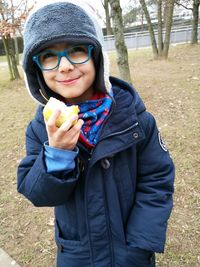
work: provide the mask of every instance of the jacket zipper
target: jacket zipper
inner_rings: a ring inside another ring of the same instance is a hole
[[[105,191],[105,184],[103,180],[102,183],[103,181],[104,194],[106,215],[107,226],[110,244],[111,260],[111,267],[113,267],[114,262],[113,249],[113,243],[111,235],[110,220],[108,212],[107,199]],[[101,139],[100,139],[98,143],[110,137],[125,133],[130,130],[138,126],[139,123],[137,122],[135,123],[129,127],[121,131],[116,132],[108,135]],[[90,231],[88,217],[88,213],[86,217],[86,222],[89,236],[90,250],[91,256],[92,266],[94,266],[94,258],[93,251],[91,247],[91,243],[92,243],[90,236]],[[100,134],[102,132],[103,126],[110,117],[113,111],[113,107],[112,107],[110,112],[106,119],[105,120],[100,130]],[[88,159],[89,162],[91,158],[94,150],[95,150],[96,146],[90,151],[87,151],[90,155]],[[87,170],[86,177],[88,176],[88,172],[91,167],[89,163]],[[86,185],[85,183],[86,192],[86,196],[87,194],[87,185],[88,179],[86,179]],[[115,105],[115,101],[113,97],[113,105]],[[86,210],[87,212],[87,208],[86,206]]]
[[[114,267],[115,266],[114,263],[114,259],[113,250],[114,252],[113,245],[113,241],[111,232],[110,219],[109,213],[108,210],[108,206],[106,193],[105,186],[105,182],[103,179],[102,184],[103,182],[104,197],[105,213],[106,217],[106,221],[108,232],[109,239],[109,243],[111,258],[111,263],[110,267]]]
[[[139,125],[139,123],[137,122],[135,123],[131,126],[121,131],[110,134],[104,137],[97,142],[98,145],[101,141],[102,141],[108,138],[118,135],[123,134],[133,129]],[[96,145],[89,153],[90,155],[89,160],[89,162],[92,157],[92,154],[96,148]],[[90,165],[89,167],[91,167]]]
[[[104,140],[113,136],[119,135],[125,133],[130,130],[131,130],[136,127],[137,127],[139,123],[137,122],[135,123],[129,127],[121,131],[110,134],[101,139],[100,141]]]

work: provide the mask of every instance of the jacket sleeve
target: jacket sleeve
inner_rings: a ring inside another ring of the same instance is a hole
[[[52,172],[48,173],[44,157],[45,151],[44,146],[41,142],[38,137],[35,133],[32,127],[32,123],[31,122],[27,128],[26,135],[26,154],[25,158],[21,161],[18,167],[17,174],[17,186],[18,192],[22,193],[25,197],[29,199],[35,206],[57,206],[62,204],[66,202],[72,193],[77,183],[79,175],[78,164],[75,164],[75,168],[71,170]]]
[[[173,199],[172,197],[174,189],[174,165],[170,156],[157,128],[155,120],[150,113],[146,112],[139,116],[141,117],[140,123],[145,132],[146,138],[137,146],[137,189],[135,203],[134,207],[130,215],[127,226],[127,241],[129,246],[148,250],[154,252],[163,252],[165,243],[167,224],[173,205]]]

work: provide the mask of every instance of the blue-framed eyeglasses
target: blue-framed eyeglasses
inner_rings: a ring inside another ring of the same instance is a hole
[[[33,56],[33,60],[39,67],[42,71],[49,71],[58,68],[62,57],[66,57],[68,61],[72,64],[82,64],[88,61],[91,58],[91,54],[93,47],[94,49],[93,45],[75,45],[77,46],[72,46],[63,51],[49,50],[48,49],[38,54]]]

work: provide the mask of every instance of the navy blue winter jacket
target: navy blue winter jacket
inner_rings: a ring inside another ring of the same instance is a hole
[[[63,171],[51,173],[47,173],[44,157],[44,143],[48,140],[42,113],[43,107],[39,106],[35,118],[28,126],[26,134],[26,146],[27,154],[18,167],[18,191],[24,195],[36,206],[55,206],[55,237],[58,248],[57,267],[86,267],[90,266],[101,267],[139,267],[154,266],[152,259],[153,252],[163,252],[165,242],[167,222],[171,212],[174,175],[174,166],[157,128],[155,120],[151,114],[146,111],[143,102],[133,88],[125,82],[115,78],[110,78],[115,99],[110,114],[101,129],[99,140],[91,154],[78,142],[79,153],[76,159],[75,168],[71,171]]]

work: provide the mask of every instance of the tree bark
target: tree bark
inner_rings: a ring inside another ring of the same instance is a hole
[[[198,42],[198,25],[199,15],[199,11],[200,1],[198,0],[193,0],[193,6],[192,11],[193,15],[192,24],[192,33],[191,44],[197,44]]]
[[[109,0],[109,1],[111,8],[111,15],[113,22],[113,29],[115,37],[115,44],[117,52],[117,62],[119,69],[120,77],[124,80],[130,83],[131,83],[131,78],[128,60],[128,53],[124,38],[123,28],[122,11],[119,0]]]
[[[163,34],[162,19],[162,0],[158,0],[157,3],[157,10],[158,26],[158,51],[159,57],[162,57],[163,47]]]
[[[9,54],[11,61],[12,70],[14,75],[14,79],[20,79],[20,75],[17,67],[16,55],[15,54],[14,39],[10,37],[9,39],[8,37],[9,45]]]
[[[19,65],[19,53],[18,42],[17,37],[14,37],[14,42],[15,52],[15,56],[17,65]]]
[[[163,52],[163,56],[166,60],[168,57],[168,55],[170,43],[171,29],[173,21],[173,15],[175,0],[170,0],[166,1],[166,10],[165,15],[166,13],[165,28],[166,29],[165,38]]]
[[[144,12],[147,23],[150,36],[152,47],[154,58],[155,59],[159,58],[158,57],[158,51],[157,44],[153,28],[151,21],[151,19],[146,5],[145,0],[139,0],[143,11]]]
[[[8,65],[10,77],[10,80],[14,80],[14,76],[12,68],[12,66],[9,54],[9,48],[8,39],[4,37],[2,37],[3,44],[6,55]]]
[[[111,20],[109,8],[109,2],[108,0],[104,0],[104,6],[106,18],[106,31],[107,35],[111,35],[113,34],[111,24]]]
[[[15,55],[14,45],[14,41],[11,37],[7,36],[6,38],[4,37],[2,38],[4,47],[6,53],[7,61],[9,69],[10,76],[10,80],[20,79],[21,78],[17,67],[17,63]]]

